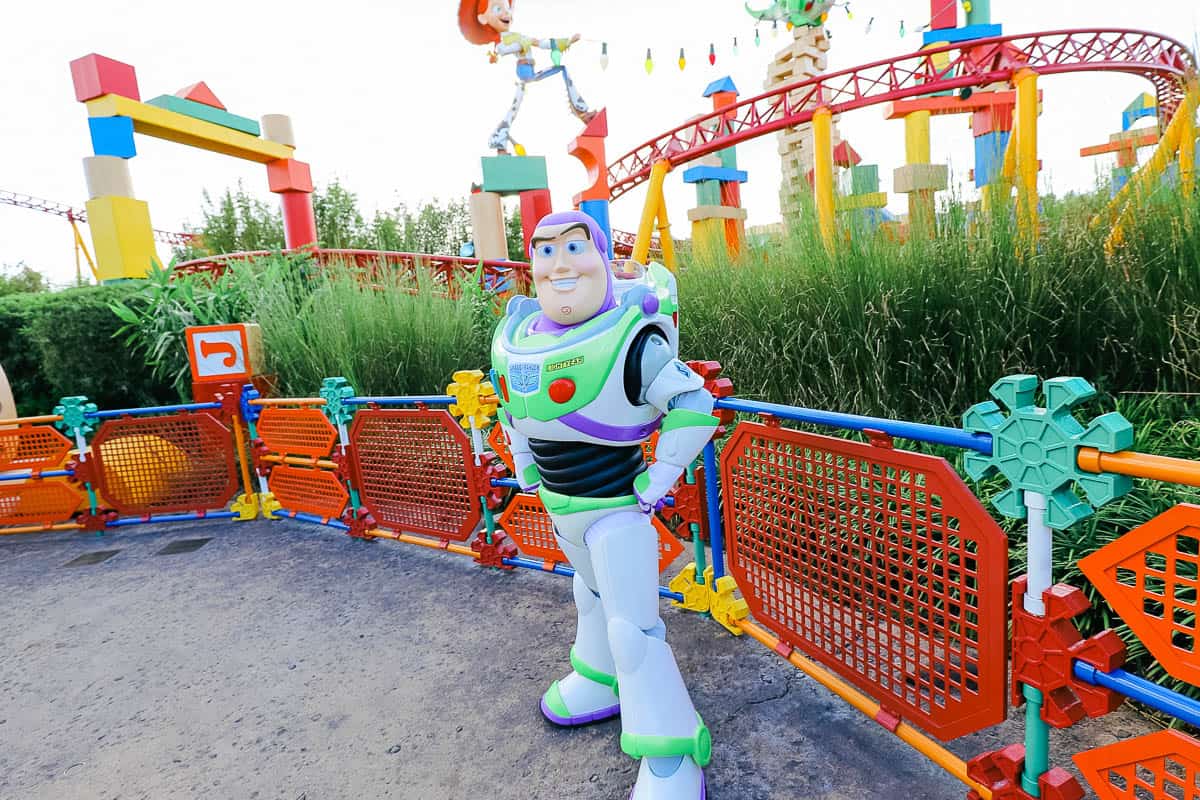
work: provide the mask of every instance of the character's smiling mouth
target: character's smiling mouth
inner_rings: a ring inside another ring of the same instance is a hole
[[[569,292],[573,290],[578,282],[579,278],[577,277],[573,277],[571,278],[563,278],[551,280],[551,283],[555,290],[561,292]]]

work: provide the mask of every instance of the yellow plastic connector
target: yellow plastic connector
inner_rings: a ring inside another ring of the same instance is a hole
[[[668,587],[671,591],[684,595],[683,601],[672,601],[672,606],[695,612],[704,613],[709,611],[711,602],[710,593],[707,586],[696,582],[696,566],[695,561],[687,564],[685,568],[669,582]]]
[[[256,493],[246,493],[238,496],[229,509],[238,514],[235,521],[249,521],[257,518],[260,510],[259,497]]]
[[[704,572],[705,586],[710,591],[710,611],[712,618],[736,636],[740,636],[743,632],[740,626],[736,624],[738,620],[746,619],[749,615],[749,608],[745,599],[733,597],[738,588],[734,578],[727,575],[713,582],[713,569],[710,565]]]
[[[267,492],[259,495],[259,500],[262,516],[268,519],[279,519],[274,516],[274,512],[282,509],[282,504],[274,497],[273,493]]]
[[[498,407],[494,388],[490,381],[483,381],[483,372],[479,370],[458,370],[453,375],[454,382],[448,385],[446,392],[456,400],[448,409],[450,414],[459,420],[463,429],[484,429],[495,415]]]

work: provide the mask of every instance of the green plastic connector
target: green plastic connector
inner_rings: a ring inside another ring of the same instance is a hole
[[[343,404],[345,400],[355,396],[354,388],[345,377],[328,377],[323,380],[319,392],[319,396],[326,401],[323,411],[330,423],[336,427],[349,423],[354,415],[354,408]]]
[[[83,435],[87,435],[94,429],[95,423],[85,415],[98,411],[96,404],[88,402],[87,396],[62,397],[59,403],[53,410],[53,414],[63,418],[55,424],[59,429],[74,436],[76,432]]]
[[[1047,496],[1046,525],[1060,531],[1094,513],[1095,509],[1127,493],[1133,485],[1130,477],[1110,474],[1094,474],[1078,468],[1078,449],[1088,446],[1110,454],[1133,446],[1134,426],[1117,411],[1100,415],[1085,428],[1074,417],[1071,409],[1096,395],[1094,387],[1080,377],[1051,378],[1042,384],[1047,408],[1034,405],[1038,379],[1032,375],[1011,375],[996,382],[990,393],[1000,403],[989,401],[972,406],[963,417],[963,426],[967,431],[992,434],[993,455],[967,453],[964,466],[968,474],[976,480],[998,473],[1008,480],[1011,486],[992,500],[995,506],[1007,517],[1026,518],[1023,491],[1033,491]],[[1086,500],[1074,492],[1073,483],[1083,489]]]

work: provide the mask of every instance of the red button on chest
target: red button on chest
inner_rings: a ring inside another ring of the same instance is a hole
[[[563,404],[569,401],[573,396],[575,392],[575,384],[571,379],[565,378],[559,378],[550,383],[547,390],[550,397],[555,403]]]

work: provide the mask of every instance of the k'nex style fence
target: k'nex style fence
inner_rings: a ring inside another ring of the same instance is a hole
[[[716,362],[691,362],[716,398],[722,426],[656,517],[662,571],[690,544],[695,558],[659,592],[684,609],[706,613],[736,636],[748,633],[966,784],[968,798],[1069,800],[1084,795],[1078,780],[1048,760],[1050,731],[1111,712],[1128,698],[1190,724],[1200,726],[1200,703],[1124,670],[1126,648],[1112,629],[1084,639],[1073,620],[1090,606],[1081,590],[1052,582],[1051,541],[1130,489],[1133,477],[1200,487],[1200,462],[1132,453],[1133,428],[1119,413],[1106,413],[1084,426],[1072,411],[1095,391],[1079,377],[1046,380],[1037,406],[1038,379],[1024,374],[997,381],[990,400],[967,410],[962,429],[820,411],[736,398]],[[51,415],[3,421],[0,446],[0,533],[106,529],[153,522],[288,517],[367,539],[392,539],[467,556],[488,567],[573,575],[538,497],[517,492],[491,386],[479,371],[461,371],[443,396],[361,397],[340,377],[325,380],[316,398],[263,398],[249,385],[201,403],[101,411],[81,397],[64,398]],[[1200,686],[1196,597],[1200,573],[1200,505],[1180,504],[1080,560],[1082,571],[1172,677]],[[1101,799],[1200,798],[1200,741],[1174,729],[1079,753],[1073,760]],[[1009,584],[1009,540],[947,460],[896,446],[895,439],[962,449],[970,477],[1001,476],[1008,487],[989,500],[1005,515],[1027,520],[1027,573]],[[1010,705],[1025,705],[1025,740],[963,762],[940,744],[1005,720]],[[783,425],[787,422],[861,433],[864,440],[826,436]]]

